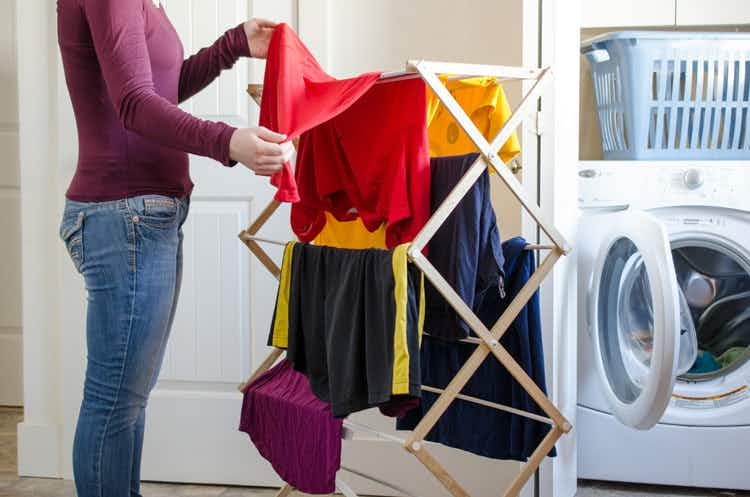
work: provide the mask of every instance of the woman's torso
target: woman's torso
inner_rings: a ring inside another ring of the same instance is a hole
[[[117,99],[109,93],[100,66],[82,0],[58,0],[58,35],[64,70],[78,129],[79,153],[76,171],[67,193],[68,198],[81,201],[102,201],[148,194],[160,194],[176,197],[186,196],[192,190],[186,153],[157,144],[125,128],[112,102]],[[178,88],[183,56],[183,47],[175,30],[161,6],[156,6],[152,0],[142,0],[142,16],[154,92],[175,105],[178,101]],[[133,70],[142,70],[143,62],[135,60]],[[121,36],[115,29],[108,36]],[[125,88],[112,91],[139,91]]]

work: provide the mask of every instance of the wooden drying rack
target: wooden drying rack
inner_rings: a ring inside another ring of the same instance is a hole
[[[422,78],[476,146],[480,155],[412,241],[408,250],[409,257],[479,338],[470,340],[478,346],[444,390],[427,387],[422,389],[441,394],[406,440],[391,437],[399,442],[425,466],[453,497],[471,497],[468,493],[427,449],[424,439],[456,398],[480,401],[460,394],[462,389],[489,355],[494,355],[543,411],[546,417],[484,401],[487,406],[507,410],[512,409],[515,413],[550,424],[552,428],[532,453],[504,493],[503,497],[516,497],[561,436],[572,430],[572,425],[502,345],[499,341],[551,271],[558,259],[571,251],[568,243],[551,222],[546,219],[537,203],[533,201],[500,157],[498,151],[521,123],[525,114],[534,109],[544,87],[552,78],[550,69],[435,62],[416,60],[407,62],[405,70],[382,74],[377,84],[416,78]],[[532,246],[532,249],[549,251],[541,263],[493,326],[489,330],[421,252],[473,185],[488,168],[493,169],[553,244]],[[451,79],[474,77],[495,77],[501,80],[530,80],[534,82],[514,112],[492,141],[488,142],[438,77],[449,74]],[[249,227],[240,233],[239,237],[266,268],[278,279],[281,270],[257,242],[280,243],[256,236],[260,229],[276,211],[280,204],[273,199]],[[259,375],[271,368],[284,351],[275,347],[247,381],[239,387],[242,391]],[[257,103],[261,101],[262,85],[249,85],[248,92]],[[276,497],[286,497],[295,489],[286,484]],[[356,495],[344,484],[338,487],[347,496]]]

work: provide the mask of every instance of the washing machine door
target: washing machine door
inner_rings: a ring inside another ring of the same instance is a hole
[[[659,221],[645,212],[628,210],[592,217],[600,240],[594,264],[588,299],[588,319],[589,331],[593,340],[597,366],[613,414],[625,425],[639,429],[648,429],[659,421],[670,400],[678,369],[681,328],[681,311],[680,296],[667,233]]]

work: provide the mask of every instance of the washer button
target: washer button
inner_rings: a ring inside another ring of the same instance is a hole
[[[699,188],[703,185],[704,181],[703,175],[700,170],[694,169],[688,169],[683,175],[683,181],[686,187],[691,190],[695,190]]]
[[[133,223],[138,224],[140,220],[140,217],[138,215],[134,215],[132,219]]]

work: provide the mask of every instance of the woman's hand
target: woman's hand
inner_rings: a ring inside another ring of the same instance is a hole
[[[282,143],[286,139],[286,135],[273,132],[264,127],[254,127],[252,128],[237,129],[233,134],[230,140],[230,158],[246,166],[256,174],[262,176],[269,176],[279,171],[282,167],[292,156],[293,148],[291,142]]]
[[[244,28],[248,41],[249,50],[252,57],[265,59],[268,52],[268,47],[274,28],[279,24],[272,21],[261,19],[252,19],[244,23]]]

